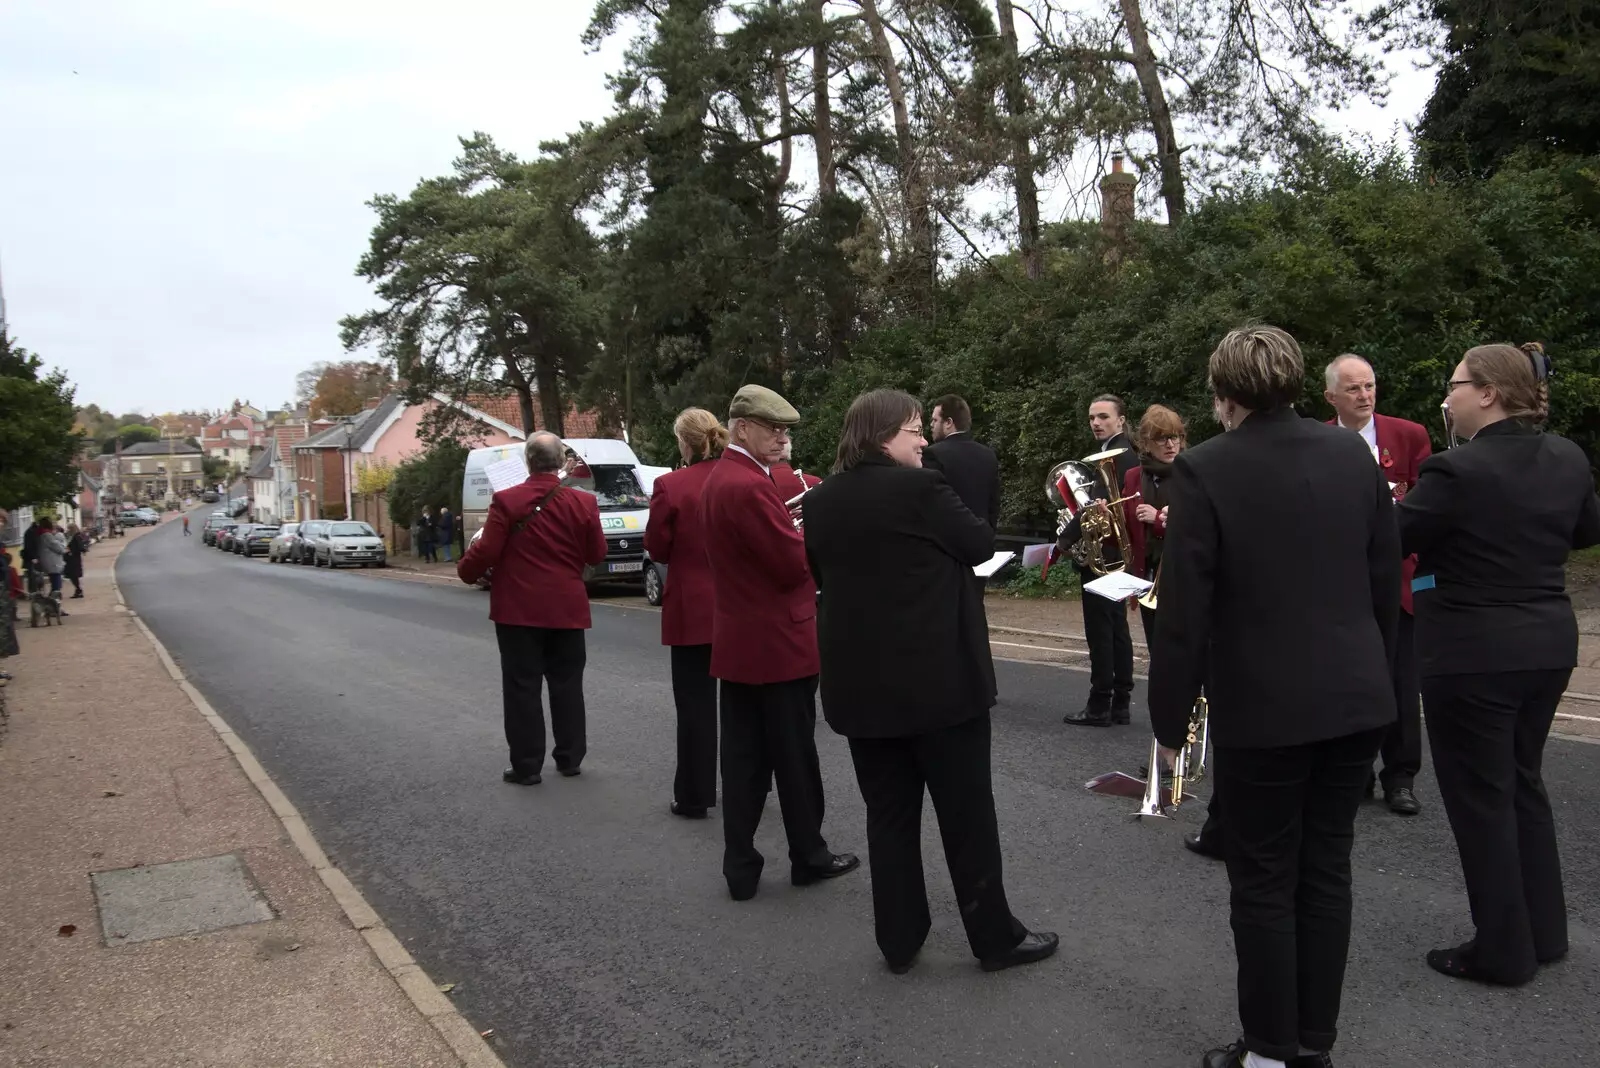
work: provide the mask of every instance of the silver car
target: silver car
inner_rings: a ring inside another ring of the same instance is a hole
[[[294,544],[300,524],[296,522],[290,522],[282,525],[278,533],[271,541],[268,552],[268,562],[277,562],[288,559],[290,547]]]
[[[314,563],[318,566],[338,567],[343,565],[386,566],[386,548],[384,542],[367,523],[356,521],[334,521],[324,524],[326,530],[316,541],[314,547]]]

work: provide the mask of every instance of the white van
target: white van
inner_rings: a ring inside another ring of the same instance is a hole
[[[644,531],[648,517],[649,489],[657,474],[670,469],[644,467],[626,442],[616,439],[564,439],[563,443],[584,462],[565,484],[598,497],[602,528],[609,544],[605,563],[585,569],[585,582],[607,579],[642,580],[645,568]],[[493,492],[485,471],[491,465],[507,458],[523,462],[524,442],[473,449],[467,459],[462,496],[463,533],[469,541],[486,520]]]

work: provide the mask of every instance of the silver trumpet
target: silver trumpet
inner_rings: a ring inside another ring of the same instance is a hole
[[[802,502],[803,497],[814,487],[804,483],[803,471],[798,467],[794,467],[794,472],[804,486],[801,492],[785,502],[785,508],[789,513],[793,524],[796,529],[800,529],[803,525]]]
[[[1448,400],[1440,405],[1447,444],[1447,448],[1453,448],[1459,445],[1460,441],[1456,431]]]

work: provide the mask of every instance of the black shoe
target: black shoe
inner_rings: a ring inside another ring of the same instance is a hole
[[[563,767],[558,766],[557,770],[560,775],[564,777],[575,777],[581,775],[581,768],[577,766]]]
[[[1533,977],[1531,973],[1525,977],[1513,978],[1491,974],[1477,964],[1475,956],[1475,943],[1470,941],[1460,946],[1430,951],[1426,958],[1430,967],[1444,975],[1494,985],[1515,986],[1523,984]]]
[[[886,960],[887,965],[891,973],[895,975],[904,975],[911,969],[916,959],[915,954],[913,957],[902,962],[898,962]]]
[[[1075,712],[1068,712],[1063,717],[1063,724],[1099,727],[1111,727],[1113,720],[1110,712],[1087,706],[1083,709]]]
[[[1365,797],[1372,800],[1375,796],[1378,783],[1376,775],[1370,772],[1369,773],[1365,789]]]
[[[860,863],[859,858],[853,854],[829,854],[829,858],[821,864],[811,863],[792,865],[791,882],[793,886],[805,886],[823,880],[841,876],[857,869]]]
[[[676,801],[671,801],[669,808],[671,814],[688,819],[706,819],[709,811],[706,807],[691,806],[683,805]]]
[[[1121,705],[1119,706],[1114,706],[1111,711],[1111,722],[1115,725],[1129,725],[1131,722],[1131,713],[1129,705]]]
[[[756,894],[759,884],[759,875],[756,878],[747,882],[741,881],[728,880],[729,893],[733,900],[742,902],[752,899]]]
[[[1416,798],[1410,787],[1398,787],[1385,791],[1385,799],[1391,811],[1401,816],[1411,816],[1419,814],[1421,810],[1420,802]]]
[[[71,599],[79,599],[84,597],[84,593],[80,590],[71,595]]]
[[[1206,1052],[1203,1056],[1201,1063],[1201,1068],[1239,1068],[1243,1063],[1246,1053],[1243,1040],[1241,1039],[1228,1046],[1215,1049]]]
[[[514,768],[507,768],[502,775],[503,782],[524,786],[541,784],[542,780],[540,772],[520,772]]]
[[[1051,932],[1030,932],[1025,934],[1020,942],[1011,949],[997,956],[980,960],[980,966],[984,972],[995,972],[1015,966],[1038,962],[1052,956],[1059,948],[1059,936]]]
[[[1317,1052],[1297,1056],[1286,1061],[1287,1068],[1334,1068],[1331,1054],[1327,1052]]]
[[[1224,855],[1216,842],[1207,839],[1201,832],[1184,835],[1183,841],[1186,848],[1194,853],[1211,859],[1224,860]]]

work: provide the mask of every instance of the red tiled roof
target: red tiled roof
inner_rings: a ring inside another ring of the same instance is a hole
[[[492,396],[476,395],[466,398],[466,404],[490,416],[526,432],[528,428],[524,427],[519,399],[515,396]],[[589,438],[599,436],[599,413],[594,410],[579,411],[574,405],[569,405],[563,421],[564,437]],[[534,432],[545,429],[543,415],[536,398],[534,408]]]
[[[308,436],[306,427],[302,425],[281,425],[273,429],[272,434],[279,459],[289,463],[292,459],[292,445]]]

